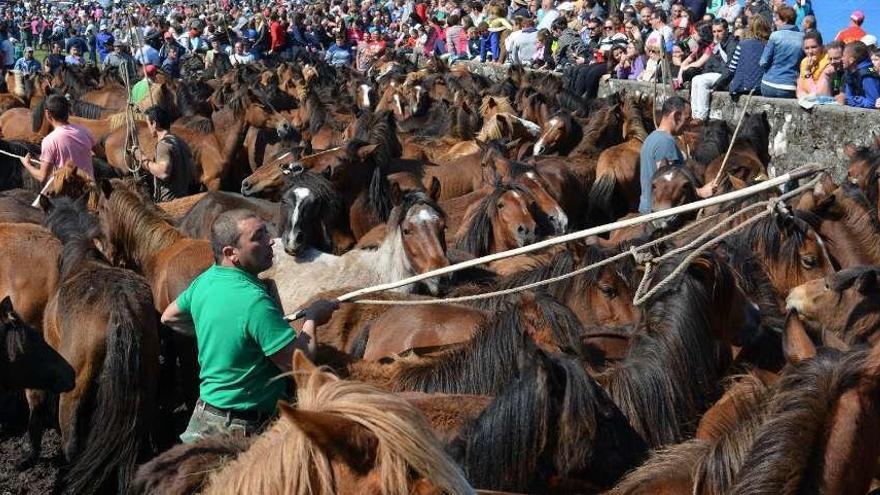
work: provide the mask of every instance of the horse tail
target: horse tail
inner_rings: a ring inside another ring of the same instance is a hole
[[[617,181],[614,173],[610,171],[597,178],[590,189],[588,197],[588,222],[591,224],[601,225],[614,220],[619,216],[619,200],[617,192]]]
[[[122,300],[111,308],[105,340],[106,346],[103,366],[96,378],[88,407],[80,406],[78,415],[90,414],[90,418],[79,419],[77,423],[84,425],[83,421],[88,421],[88,429],[80,449],[76,454],[65,477],[68,493],[89,494],[103,491],[116,475],[117,493],[126,493],[134,475],[140,453],[147,443],[146,438],[151,426],[154,401],[156,376],[149,376],[148,370],[158,366],[158,338],[155,319],[152,315],[152,304],[148,298],[146,304],[124,296]]]

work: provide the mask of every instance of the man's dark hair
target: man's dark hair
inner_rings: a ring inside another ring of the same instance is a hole
[[[55,120],[61,122],[67,122],[69,118],[70,105],[67,99],[61,95],[55,94],[48,97],[45,106],[45,110],[50,117]]]
[[[860,63],[867,59],[870,56],[867,45],[861,41],[853,41],[846,45],[845,49],[850,52],[856,64]]]
[[[564,30],[567,28],[568,24],[567,20],[563,17],[558,17],[552,22],[551,26],[551,30]]]
[[[713,26],[719,26],[723,28],[724,30],[729,32],[729,24],[726,19],[722,18],[716,18],[711,21]]]
[[[172,118],[169,112],[160,106],[155,105],[148,108],[143,114],[151,121],[154,122],[159,129],[166,130],[170,129],[172,122]]]
[[[218,216],[213,223],[211,229],[211,245],[215,263],[219,263],[224,259],[223,249],[228,246],[237,246],[241,233],[239,227],[239,223],[247,219],[257,217],[253,211],[246,209],[235,209],[223,213]]]
[[[777,8],[776,14],[783,23],[788,24],[793,24],[796,20],[797,15],[795,10],[791,7],[787,5],[784,5]]]
[[[664,24],[667,22],[668,18],[667,14],[664,10],[660,9],[659,9],[652,11],[652,15],[656,15]]]
[[[811,31],[804,34],[804,41],[808,40],[812,40],[816,42],[819,46],[823,46],[823,40],[820,32],[816,31]]]
[[[836,40],[835,40],[831,42],[825,47],[826,51],[833,49],[838,49],[842,51],[845,47],[845,45],[842,41]]]
[[[689,105],[689,102],[685,99],[681,97],[676,95],[671,97],[665,101],[662,107],[661,112],[661,117],[665,117],[671,114],[676,111],[685,112]]]

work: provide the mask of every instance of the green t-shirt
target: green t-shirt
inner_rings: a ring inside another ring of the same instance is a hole
[[[149,85],[148,81],[145,77],[132,86],[131,91],[131,101],[135,104],[139,104],[142,99],[147,96]]]
[[[277,401],[285,395],[287,385],[286,380],[270,380],[282,373],[268,357],[280,350],[294,340],[295,334],[266,290],[264,283],[257,278],[237,268],[219,266],[215,264],[196,278],[176,300],[180,310],[191,315],[195,325],[200,369],[200,396],[205,402],[219,408],[238,410],[255,410],[270,412],[275,410]]]

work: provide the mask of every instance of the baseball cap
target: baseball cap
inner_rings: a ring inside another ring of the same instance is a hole
[[[851,19],[856,22],[860,22],[864,21],[865,16],[863,12],[860,10],[856,10],[851,14],[850,19]]]
[[[864,44],[870,47],[871,46],[877,46],[878,44],[878,39],[875,35],[869,34],[864,36],[861,40]]]
[[[31,46],[27,46],[24,51],[27,52],[33,52],[34,50],[35,49]]]
[[[149,64],[144,67],[145,73],[148,77],[152,77],[156,75],[158,70],[156,66],[152,64]]]
[[[555,8],[559,11],[573,11],[575,7],[573,2],[568,1],[564,1]]]

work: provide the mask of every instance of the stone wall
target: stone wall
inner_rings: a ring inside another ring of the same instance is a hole
[[[846,173],[847,160],[842,146],[849,142],[859,145],[872,143],[875,134],[880,136],[880,110],[864,110],[835,105],[817,106],[810,110],[806,110],[799,106],[795,100],[775,99],[752,97],[749,112],[766,111],[771,125],[771,152],[772,159],[770,175],[774,176],[811,161],[834,165],[834,174],[840,180]],[[727,120],[732,129],[736,124],[746,100],[745,95],[735,103],[726,92],[717,92],[712,97],[710,118]],[[600,88],[600,95],[605,95],[625,88],[627,92],[641,92],[653,95],[655,88],[653,84],[632,81],[610,80]],[[505,68],[486,64],[468,63],[472,71],[496,80],[504,76]],[[661,97],[670,93],[659,85],[657,90]],[[679,91],[680,96],[688,97],[687,91]]]

